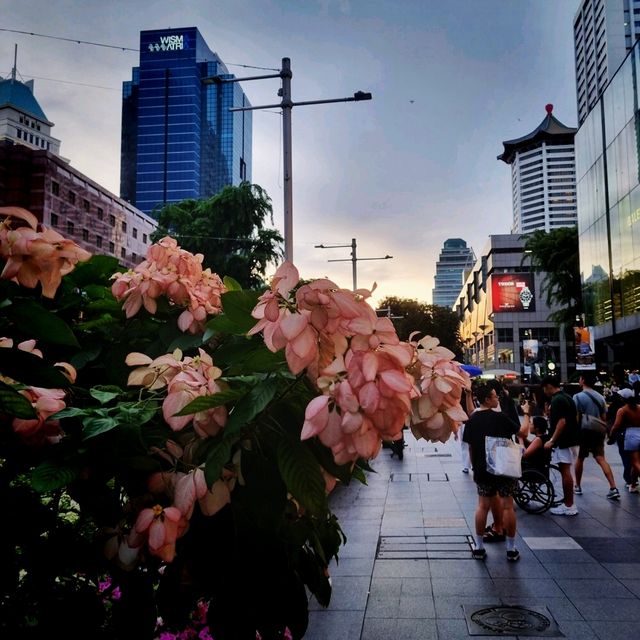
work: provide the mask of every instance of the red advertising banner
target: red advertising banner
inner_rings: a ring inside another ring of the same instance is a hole
[[[492,310],[495,313],[506,312],[512,312],[535,311],[535,301],[534,278],[533,274],[529,273],[519,273],[517,274],[494,274],[491,276],[492,282]]]

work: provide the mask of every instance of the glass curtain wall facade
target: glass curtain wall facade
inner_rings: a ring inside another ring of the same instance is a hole
[[[144,212],[152,214],[158,206],[188,198],[204,198],[212,196],[225,186],[251,180],[251,157],[252,119],[251,112],[229,112],[230,107],[251,106],[238,83],[203,83],[203,79],[215,76],[228,80],[234,77],[215,53],[211,51],[197,29],[191,28],[143,31],[140,38],[140,66],[133,69],[132,80],[123,83],[121,167],[121,196]]]
[[[605,354],[602,350],[604,343],[600,342],[600,362],[637,358],[637,354],[630,353],[629,347],[638,346],[640,329],[640,171],[638,147],[640,140],[639,86],[640,52],[636,44],[576,134],[576,165],[578,181],[578,220],[580,263],[586,324],[594,327],[597,355],[599,341],[605,340],[610,351]]]

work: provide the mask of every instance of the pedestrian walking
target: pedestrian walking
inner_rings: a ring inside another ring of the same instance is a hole
[[[517,561],[520,555],[515,545],[516,521],[513,499],[517,484],[517,479],[509,477],[492,475],[487,471],[485,438],[489,436],[510,438],[516,435],[526,436],[529,427],[521,427],[497,409],[500,404],[496,389],[485,384],[477,386],[476,397],[480,406],[473,413],[467,422],[463,440],[469,444],[473,471],[473,479],[477,486],[478,502],[475,514],[475,534],[472,555],[475,559],[483,560],[487,557],[483,539],[488,515],[493,499],[498,498],[504,529],[506,533],[507,561]]]
[[[640,476],[640,408],[633,390],[629,389],[622,389],[618,392],[625,401],[625,405],[619,409],[616,415],[616,419],[610,433],[610,442],[615,436],[617,431],[623,427],[626,427],[624,439],[624,450],[629,453],[632,467],[635,472],[637,478]]]
[[[579,513],[574,504],[574,485],[572,473],[572,467],[576,461],[579,449],[579,431],[576,407],[571,397],[562,390],[559,379],[555,376],[548,375],[542,379],[541,384],[542,391],[550,398],[549,416],[551,437],[543,446],[547,449],[552,449],[552,462],[559,467],[562,479],[563,503],[549,510],[551,514],[556,515],[572,516]]]
[[[610,500],[620,500],[620,495],[611,468],[605,457],[606,424],[603,430],[599,431],[589,428],[589,415],[606,422],[606,403],[604,397],[593,388],[595,380],[595,374],[590,372],[584,372],[578,380],[583,390],[574,395],[573,400],[578,412],[578,421],[580,425],[579,440],[579,450],[577,459],[575,463],[575,482],[574,493],[579,496],[583,493],[581,485],[584,461],[591,453],[599,466],[609,484],[609,492],[605,495]]]

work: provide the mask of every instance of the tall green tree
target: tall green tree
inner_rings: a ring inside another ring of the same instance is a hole
[[[459,331],[459,320],[457,314],[448,308],[436,305],[431,305],[414,299],[402,298],[391,296],[383,299],[379,304],[379,316],[387,315],[391,317],[397,333],[401,340],[407,340],[412,332],[416,331],[420,334],[418,338],[428,335],[438,338],[441,345],[456,353],[457,358],[461,358],[463,351]]]
[[[540,230],[521,236],[525,241],[525,251],[527,252],[523,258],[523,263],[529,258],[534,271],[544,275],[542,282],[542,291],[546,296],[546,305],[559,307],[556,311],[550,313],[549,320],[565,327],[572,327],[577,315],[581,315],[583,310],[579,261],[579,247],[577,226],[557,228],[549,232]]]
[[[164,205],[158,212],[158,228],[150,238],[155,242],[167,235],[174,237],[182,248],[194,253],[202,253],[204,257],[203,266],[223,276],[231,276],[246,288],[260,288],[264,283],[264,276],[269,264],[278,262],[283,256],[282,248],[283,238],[277,230],[265,226],[270,221],[273,225],[273,212],[271,200],[264,189],[248,182],[242,182],[239,186],[225,186],[220,192],[208,199],[187,199],[180,202]]]

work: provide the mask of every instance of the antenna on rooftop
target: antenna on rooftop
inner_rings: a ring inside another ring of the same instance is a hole
[[[17,66],[17,43],[15,43],[14,48],[14,63],[11,74],[11,78],[12,82],[15,82],[16,78]]]

